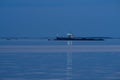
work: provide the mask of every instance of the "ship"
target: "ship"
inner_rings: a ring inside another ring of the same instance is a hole
[[[69,33],[68,32],[67,36],[63,37],[58,36],[53,40],[64,41],[104,41],[104,38],[102,37],[75,37],[73,34]]]

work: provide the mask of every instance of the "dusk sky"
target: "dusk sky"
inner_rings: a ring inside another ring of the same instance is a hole
[[[76,35],[77,36],[101,36],[120,37],[120,0],[0,0],[0,37],[25,37],[23,36],[33,37],[56,36],[56,34],[63,35],[64,35],[69,32],[70,32]]]

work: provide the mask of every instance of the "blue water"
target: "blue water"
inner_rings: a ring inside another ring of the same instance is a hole
[[[41,53],[27,52],[28,53],[24,52],[20,53],[21,52],[11,53],[12,52],[4,53],[0,52],[0,80],[68,80],[67,77],[67,67],[68,69],[67,60],[67,53],[63,52],[63,53],[58,52],[54,53],[50,53],[48,52],[44,53],[40,52]],[[120,80],[120,53],[118,52],[82,52],[80,53],[72,53],[72,65],[69,67],[72,67],[71,72],[72,73],[71,78],[72,76],[71,80]],[[66,45],[66,42],[58,42],[50,41],[52,42],[46,41],[0,41],[0,46],[13,45]],[[74,45],[92,45],[90,44],[99,45],[119,45],[119,41],[117,42],[111,41],[107,41],[109,42],[73,42]],[[78,43],[80,44],[77,44]]]

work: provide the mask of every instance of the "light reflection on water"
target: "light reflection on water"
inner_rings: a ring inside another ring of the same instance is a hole
[[[67,58],[66,60],[67,55],[64,53],[57,53],[59,54],[53,53],[15,53],[0,53],[0,80],[66,80],[67,74],[66,75],[67,68],[66,70],[67,64]],[[96,52],[98,53],[83,53],[75,54],[73,53],[72,57],[73,61],[72,66],[72,80],[119,80],[120,78],[120,58],[120,54],[112,52],[108,54],[109,53],[102,53]]]
[[[24,49],[25,48],[24,45],[47,45],[66,45],[66,42],[52,42],[54,41],[48,42],[46,43],[45,41],[41,42],[42,41],[0,41],[0,46],[3,46],[10,45],[11,48],[14,45],[18,45],[18,46],[22,45],[22,49],[18,49],[18,51],[14,52],[16,49],[17,48],[13,48],[14,51],[13,52],[9,52],[8,49],[3,50],[3,53],[1,50],[0,53],[0,80],[67,80],[67,66],[68,68],[67,61],[67,52],[63,51],[64,52],[48,52],[47,50],[45,54],[45,52],[41,52],[38,47],[39,52],[30,52],[28,49],[28,52],[25,52]],[[72,70],[72,80],[120,80],[120,51],[118,47],[118,52],[113,51],[111,52],[103,52],[105,51],[104,48],[102,52],[96,51],[98,52],[92,52],[86,51],[86,49],[83,50],[87,52],[73,52],[72,55],[72,66],[71,64]],[[83,46],[87,44],[88,45],[102,45],[106,44],[110,45],[112,44],[119,45],[120,43],[120,42],[113,41],[109,41],[107,42],[74,42],[73,45],[81,45]],[[19,50],[24,50],[21,52],[19,52]],[[109,50],[111,49],[106,48]]]

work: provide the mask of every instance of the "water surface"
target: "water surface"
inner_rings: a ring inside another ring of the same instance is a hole
[[[35,51],[36,47],[35,46],[39,47],[52,46],[58,46],[63,45],[60,47],[66,46],[66,42],[52,42],[46,41],[46,43],[44,43],[40,41],[7,41],[9,42],[4,41],[0,41],[0,50],[0,80],[69,80],[67,79],[72,80],[119,80],[120,78],[120,52],[111,50],[113,48],[108,47],[107,49],[110,51],[107,51],[107,52],[103,50],[102,52],[98,51],[97,52],[95,51],[89,52],[91,51],[79,52],[72,52],[72,64],[70,65],[68,65],[68,61],[67,63],[68,58],[67,54],[71,52],[70,50],[66,50],[67,52],[64,51],[62,52],[59,50],[55,52],[49,52],[46,48],[46,52],[41,52],[42,48],[37,52]],[[79,42],[83,44],[81,45],[75,44],[78,46],[89,46],[89,48],[93,46],[108,46],[115,45],[119,46],[120,45],[116,43],[118,42],[114,42],[110,44],[103,42],[91,42],[93,43],[87,42]],[[22,50],[14,52],[17,48],[17,47],[14,46],[21,46]],[[25,46],[29,46],[33,47],[29,49],[28,50],[27,52],[23,50],[26,50]],[[4,51],[2,51],[1,47],[5,47]],[[72,75],[68,75],[68,70],[70,70],[70,74]],[[9,50],[11,50],[11,48],[12,48],[12,49],[11,53]],[[68,49],[70,48],[66,48],[64,49]],[[16,48],[14,48],[11,47],[15,47]],[[99,44],[102,43],[101,45]],[[117,44],[112,44],[115,43]],[[5,48],[8,47],[10,48]],[[34,50],[33,52],[31,51]],[[67,78],[70,77],[72,78]]]

